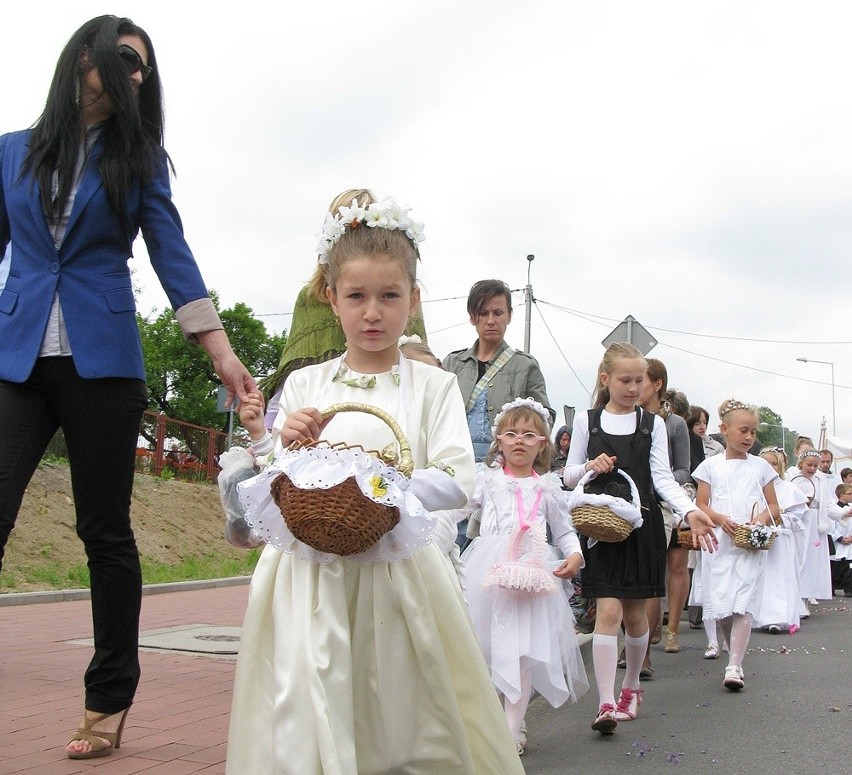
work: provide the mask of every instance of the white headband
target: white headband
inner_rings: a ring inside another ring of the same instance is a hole
[[[534,410],[541,416],[545,423],[546,427],[550,428],[550,423],[551,419],[548,410],[540,403],[531,397],[523,398],[518,397],[512,401],[507,403],[502,406],[500,412],[496,415],[494,423],[491,430],[492,437],[496,436],[498,426],[500,421],[507,412],[514,409],[522,407],[527,407]]]

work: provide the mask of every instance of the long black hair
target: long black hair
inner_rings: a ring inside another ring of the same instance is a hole
[[[71,190],[82,134],[79,100],[82,79],[89,70],[96,68],[105,92],[113,107],[113,113],[102,126],[103,153],[99,162],[99,170],[110,206],[118,216],[129,237],[130,230],[126,210],[129,189],[134,181],[150,182],[158,154],[162,152],[164,122],[161,87],[153,46],[147,33],[127,18],[105,15],[89,20],[73,34],[59,57],[44,111],[33,127],[29,148],[22,172],[30,172],[39,186],[43,211],[54,221],[64,210]],[[119,56],[117,40],[122,35],[137,35],[146,46],[151,74],[141,85],[137,96],[130,82],[126,65]],[[52,188],[53,172],[58,172],[58,189],[54,198]]]

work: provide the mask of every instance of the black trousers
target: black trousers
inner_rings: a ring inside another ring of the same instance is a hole
[[[850,560],[846,559],[832,559],[830,563],[831,569],[833,591],[837,589],[843,589],[845,594],[852,594],[852,567],[850,567]]]
[[[95,652],[85,675],[85,708],[96,712],[115,713],[131,705],[139,681],[138,634],[141,603],[141,573],[138,552],[130,522],[130,512],[135,454],[142,415],[147,405],[147,388],[142,380],[117,378],[83,379],[78,375],[71,357],[40,357],[28,380],[20,384],[0,381],[0,568],[7,540],[15,522],[26,488],[52,436],[61,425],[67,444],[76,514],[76,532],[84,544],[91,581],[91,600]]]

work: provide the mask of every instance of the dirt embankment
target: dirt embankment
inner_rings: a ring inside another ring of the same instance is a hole
[[[226,543],[222,537],[224,520],[217,487],[213,484],[168,480],[137,473],[132,498],[131,515],[140,554],[145,558],[171,565],[191,556],[215,555],[241,557],[245,552]],[[46,463],[38,468],[27,490],[17,522],[6,548],[2,577],[15,577],[15,587],[0,583],[0,592],[50,589],[49,583],[23,582],[25,568],[36,566],[51,566],[60,569],[87,562],[82,544],[75,532],[75,517],[69,469],[67,465]]]

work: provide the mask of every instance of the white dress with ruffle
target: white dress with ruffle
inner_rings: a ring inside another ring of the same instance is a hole
[[[753,618],[753,627],[760,627],[774,624],[787,627],[799,625],[802,603],[799,588],[799,570],[793,531],[807,508],[805,497],[795,485],[779,478],[774,483],[782,520],[772,545],[766,552],[763,589],[759,610]]]
[[[763,576],[767,551],[738,548],[722,529],[717,527],[715,533],[719,543],[716,552],[701,558],[701,601],[704,619],[722,619],[735,614],[755,614],[759,612],[763,591]],[[762,512],[766,507],[762,488],[777,478],[777,474],[765,460],[750,454],[744,459],[728,459],[722,454],[704,460],[691,475],[696,480],[710,485],[710,508],[742,524],[750,523],[755,505]]]
[[[505,558],[519,518],[516,502],[516,488],[520,487],[526,516],[531,512],[538,488],[543,490],[538,513],[524,539],[517,559],[526,560],[543,555],[543,563],[550,574],[561,562],[555,548],[546,542],[546,525],[550,525],[553,536],[565,556],[580,551],[580,544],[567,510],[567,496],[555,474],[516,479],[506,475],[501,468],[478,468],[476,491],[464,513],[471,513],[471,521],[479,521],[479,533],[462,555],[464,590],[477,636],[483,650],[495,687],[511,702],[517,702],[521,695],[521,671],[531,670],[532,687],[556,708],[569,699],[576,701],[589,687],[574,628],[575,620],[569,604],[570,586],[556,577],[553,591],[536,594],[520,593],[495,586],[483,587],[483,579],[495,565]]]
[[[250,513],[268,540],[254,574],[243,628],[234,688],[226,772],[230,775],[367,775],[406,773],[413,775],[523,775],[514,744],[471,626],[457,578],[439,548],[428,540],[428,515],[402,515],[407,538],[398,541],[388,532],[374,559],[325,557],[274,527],[267,502],[269,477],[244,487]],[[280,418],[301,407],[356,401],[381,407],[397,419],[410,443],[416,469],[438,462],[454,469],[454,481],[446,473],[448,489],[474,490],[473,460],[462,399],[454,376],[434,367],[401,359],[398,376],[403,379],[404,397],[392,372],[376,375],[376,386],[366,390],[333,379],[339,367],[336,361],[295,371],[285,383]],[[336,414],[323,430],[323,438],[380,450],[396,440],[384,421],[363,413]],[[407,492],[395,493],[404,510]]]
[[[813,493],[813,497],[807,510],[802,518],[804,530],[804,543],[801,561],[800,592],[803,598],[812,598],[826,600],[831,600],[833,595],[829,549],[827,535],[819,530],[820,522],[828,522],[827,509],[831,500],[821,479],[815,474],[811,481],[806,477],[799,475],[793,477],[792,484],[799,486],[808,497]]]

